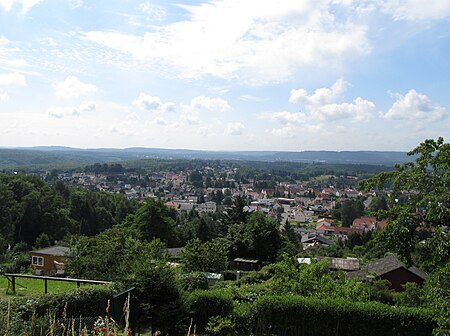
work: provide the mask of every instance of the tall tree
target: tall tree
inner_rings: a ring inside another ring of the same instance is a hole
[[[450,233],[443,228],[450,223],[450,147],[449,143],[445,143],[443,137],[436,140],[430,139],[426,140],[407,154],[416,157],[414,161],[395,166],[395,170],[381,173],[361,183],[361,187],[367,190],[389,187],[391,190],[389,200],[389,210],[379,212],[380,217],[389,218],[389,223],[380,236],[390,250],[397,252],[405,262],[411,264],[413,252],[428,251],[428,255],[424,259],[424,264],[430,269],[446,264],[450,258]],[[430,237],[421,244],[417,244],[424,236],[425,231]]]
[[[147,199],[143,205],[138,209],[134,218],[134,222],[133,226],[141,232],[142,238],[148,241],[158,238],[170,246],[176,245],[177,241],[175,230],[176,223],[173,218],[169,208],[166,206],[162,200],[152,199]]]

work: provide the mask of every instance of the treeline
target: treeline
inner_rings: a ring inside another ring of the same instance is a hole
[[[126,216],[134,212],[138,207],[137,202],[131,201],[121,194],[114,194],[103,192],[94,192],[86,189],[69,187],[59,181],[51,185],[34,176],[26,175],[0,174],[0,249],[3,253],[9,246],[13,246],[19,243],[24,243],[29,247],[52,244],[68,235],[95,235],[123,221]]]

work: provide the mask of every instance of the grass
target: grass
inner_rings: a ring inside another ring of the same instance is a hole
[[[44,280],[38,279],[16,278],[16,295],[23,296],[27,296],[39,294],[43,294],[45,290]],[[59,293],[68,291],[77,288],[77,284],[75,283],[58,281],[54,280],[50,280],[47,282],[48,286],[48,293]],[[8,290],[8,279],[4,276],[0,276],[0,297],[4,297],[8,296],[13,295],[11,287]],[[93,286],[88,284],[82,285],[80,286]]]

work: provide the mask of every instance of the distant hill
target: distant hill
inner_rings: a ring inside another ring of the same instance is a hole
[[[87,149],[53,146],[41,146],[39,147],[15,148],[0,148],[0,169],[17,169],[29,167],[40,167],[44,168],[56,166],[62,166],[73,167],[96,163],[157,158],[164,159],[189,159],[212,160],[236,160],[278,162],[289,162],[347,164],[362,164],[391,166],[397,163],[403,163],[413,159],[407,156],[405,152],[385,151],[312,151],[290,152],[268,151],[208,151],[181,149],[144,148],[127,148],[123,149],[105,148]]]

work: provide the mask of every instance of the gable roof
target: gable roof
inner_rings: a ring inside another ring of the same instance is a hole
[[[423,279],[425,279],[429,276],[423,271],[414,266],[408,268],[394,255],[390,255],[383,258],[374,261],[364,267],[358,272],[357,276],[363,278],[364,278],[366,274],[371,273],[375,274],[378,277],[393,271],[400,268],[403,268]]]
[[[54,256],[64,256],[68,255],[70,250],[68,247],[58,246],[51,246],[53,247],[49,247],[37,250],[31,251],[32,254],[40,254]]]

